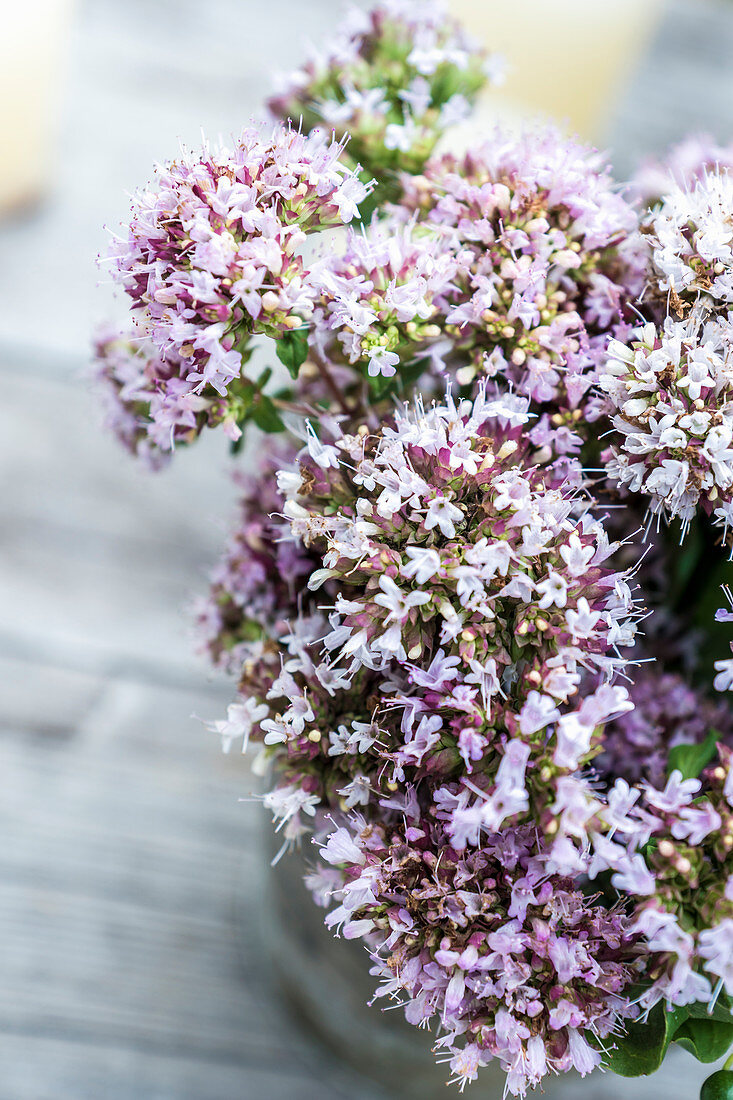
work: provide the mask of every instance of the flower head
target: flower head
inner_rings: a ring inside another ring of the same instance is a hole
[[[552,468],[536,465],[524,427],[527,402],[488,399],[482,389],[474,402],[402,410],[373,437],[366,431],[334,439],[338,463],[319,462],[307,447],[300,455],[297,475],[286,469],[279,479],[285,498],[281,507],[295,550],[316,564],[287,628],[272,638],[284,672],[257,667],[255,684],[243,676],[241,694],[271,708],[259,735],[333,798],[334,757],[350,754],[357,723],[375,723],[375,731],[348,764],[370,780],[371,802],[379,802],[395,783],[471,781],[451,794],[448,830],[458,848],[511,820],[555,821],[554,832],[583,845],[595,802],[585,779],[571,789],[565,780],[598,754],[606,721],[628,709],[626,690],[612,682],[625,663],[619,649],[634,641],[634,602],[625,578],[604,564],[612,549],[574,486],[558,480]],[[557,847],[557,867],[577,857]]]
[[[476,376],[499,374],[512,382],[518,391],[541,403],[558,401],[571,412],[577,408],[591,385],[606,342],[606,332],[622,321],[625,302],[641,289],[643,264],[635,236],[637,221],[633,208],[614,190],[607,170],[596,153],[547,128],[516,137],[496,131],[491,141],[460,159],[448,154],[430,162],[421,176],[404,176],[400,209],[452,243],[459,264],[451,308],[445,311],[443,331],[457,349],[470,357],[471,366],[462,366],[457,377],[461,385]]]
[[[683,323],[668,318],[659,331],[651,322],[636,330],[627,344],[611,341],[606,365],[598,381],[609,398],[619,439],[611,444],[608,472],[619,484],[648,497],[651,513],[680,518],[685,528],[699,507],[727,529],[731,521],[731,504],[733,489],[733,407],[729,402],[733,377],[733,347],[727,322],[703,321],[696,315]]]
[[[651,873],[644,897],[637,898],[633,928],[644,937],[649,956],[644,967],[651,979],[640,999],[646,1009],[663,999],[670,1008],[695,1002],[714,1003],[721,988],[733,997],[733,971],[730,966],[730,947],[733,924],[733,784],[731,780],[731,750],[719,744],[718,759],[703,774],[703,782],[683,779],[678,771],[673,771],[663,791],[648,786],[634,813],[644,822],[644,835],[652,838],[642,858]]]
[[[440,361],[440,351],[448,345],[443,336],[443,322],[454,295],[453,279],[458,270],[458,260],[448,240],[408,224],[388,219],[383,222],[374,222],[367,231],[349,231],[344,253],[331,255],[322,261],[317,272],[320,294],[312,341],[316,351],[331,363],[342,361],[357,365],[371,377],[391,377],[398,372],[403,383],[414,375],[416,362],[429,360]]]
[[[487,837],[480,850],[457,852],[434,810],[396,822],[338,829],[339,851],[332,856],[342,866],[343,886],[336,894],[337,907],[326,922],[342,926],[346,937],[366,937],[381,986],[376,993],[402,1003],[410,1023],[434,1021],[445,1034],[438,1043],[460,1088],[476,1078],[478,1069],[496,1058],[506,1073],[509,1093],[523,1097],[549,1074],[574,1069],[584,1076],[602,1062],[596,1039],[605,1039],[635,1012],[628,995],[636,964],[630,921],[619,910],[609,909],[595,899],[583,897],[569,879],[547,872],[546,854],[531,828],[510,829]]]
[[[668,298],[677,315],[683,317],[699,299],[706,309],[724,313],[733,305],[733,225],[731,219],[733,204],[733,176],[725,169],[715,168],[704,174],[690,186],[680,185],[670,188],[660,205],[651,212],[645,228],[651,252],[651,276],[659,292]]]
[[[107,426],[128,451],[139,458],[151,469],[157,470],[169,460],[175,447],[192,442],[204,428],[220,426],[233,442],[242,435],[237,422],[241,411],[249,405],[249,391],[255,390],[251,384],[239,379],[231,384],[226,399],[211,389],[196,391],[185,378],[190,365],[174,352],[160,353],[151,340],[134,331],[125,335],[114,332],[102,332],[94,343],[94,376],[104,407]]]
[[[498,73],[496,58],[489,59],[436,0],[384,0],[365,12],[353,10],[335,33],[326,52],[310,58],[303,68],[281,80],[282,89],[268,101],[270,109],[277,118],[301,120],[308,131],[320,126],[341,138],[350,135],[350,151],[371,173],[381,175],[401,169],[419,171],[444,130],[465,118],[486,79]]]
[[[342,146],[317,134],[308,136],[279,125],[270,133],[257,129],[246,129],[231,148],[205,146],[199,153],[184,152],[178,160],[157,168],[155,182],[136,196],[127,235],[114,241],[112,256],[115,277],[132,301],[133,318],[146,347],[152,345],[161,362],[153,374],[173,374],[164,387],[165,407],[161,414],[153,404],[149,415],[157,422],[166,422],[171,396],[188,411],[199,402],[232,405],[221,417],[236,420],[244,366],[253,332],[278,338],[304,325],[312,314],[316,290],[301,256],[306,234],[350,221],[368,190],[340,161]]]

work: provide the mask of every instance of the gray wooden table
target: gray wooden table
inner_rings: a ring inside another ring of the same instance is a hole
[[[255,802],[239,802],[254,785],[242,759],[220,756],[218,744],[191,715],[219,716],[228,700],[229,685],[211,681],[191,654],[184,610],[220,546],[232,500],[219,440],[207,440],[158,478],[144,477],[101,433],[81,375],[93,323],[114,307],[91,262],[105,240],[102,224],[124,216],[126,190],[145,179],[153,159],[175,152],[178,135],[195,142],[199,130],[231,132],[256,111],[274,57],[284,67],[298,60],[303,37],[325,35],[342,4],[325,0],[273,0],[268,6],[249,0],[91,0],[78,6],[54,182],[44,206],[0,227],[0,456],[2,479],[0,610],[0,1100],[329,1100],[376,1095],[318,1049],[277,1000],[259,939],[261,862]],[[704,120],[720,137],[733,136],[733,17],[719,20],[710,4],[675,2],[648,61],[618,111],[612,137],[623,168],[641,148],[656,148]]]

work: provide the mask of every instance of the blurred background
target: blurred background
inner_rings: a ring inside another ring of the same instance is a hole
[[[123,310],[93,262],[129,206],[128,192],[148,179],[153,161],[174,156],[179,142],[231,134],[256,115],[277,71],[298,65],[308,42],[321,42],[346,9],[341,0],[23,0],[0,0],[0,350],[3,513],[0,579],[0,1034],[0,1100],[255,1100],[332,1100],[379,1095],[312,1043],[303,1024],[278,1001],[261,943],[263,859],[259,834],[261,808],[246,799],[255,786],[244,760],[220,755],[218,742],[196,719],[222,716],[231,688],[211,680],[192,654],[186,610],[220,549],[233,499],[222,441],[205,437],[163,474],[147,476],[103,433],[84,379],[91,331]],[[504,50],[515,69],[501,95],[481,104],[480,127],[498,115],[513,120],[540,112],[566,120],[587,138],[608,147],[621,178],[641,159],[691,131],[705,129],[720,140],[733,140],[733,2],[721,0],[455,0],[454,9],[492,48]],[[623,1096],[655,1095],[639,1086]]]

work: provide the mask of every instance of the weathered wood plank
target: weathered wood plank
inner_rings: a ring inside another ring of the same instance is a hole
[[[280,1051],[269,1066],[233,1064],[225,1059],[206,1060],[196,1059],[186,1050],[167,1055],[131,1049],[117,1044],[91,1044],[42,1036],[0,1035],[0,1100],[173,1100],[378,1100],[383,1095],[367,1088],[344,1072],[328,1075],[310,1061],[292,1065],[287,1056],[287,1036],[283,1035]]]

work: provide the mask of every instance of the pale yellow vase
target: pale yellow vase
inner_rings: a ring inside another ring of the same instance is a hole
[[[54,127],[59,100],[60,84],[73,0],[0,0],[2,11],[0,42],[0,213],[5,209],[26,204],[41,196],[50,183]]]
[[[590,141],[602,139],[604,127],[626,80],[646,48],[662,11],[665,0],[475,0],[451,0],[451,9],[471,33],[491,51],[502,53],[507,63],[507,78],[501,89],[489,91],[480,104],[479,125],[498,119],[515,125],[529,118],[551,118]]]

